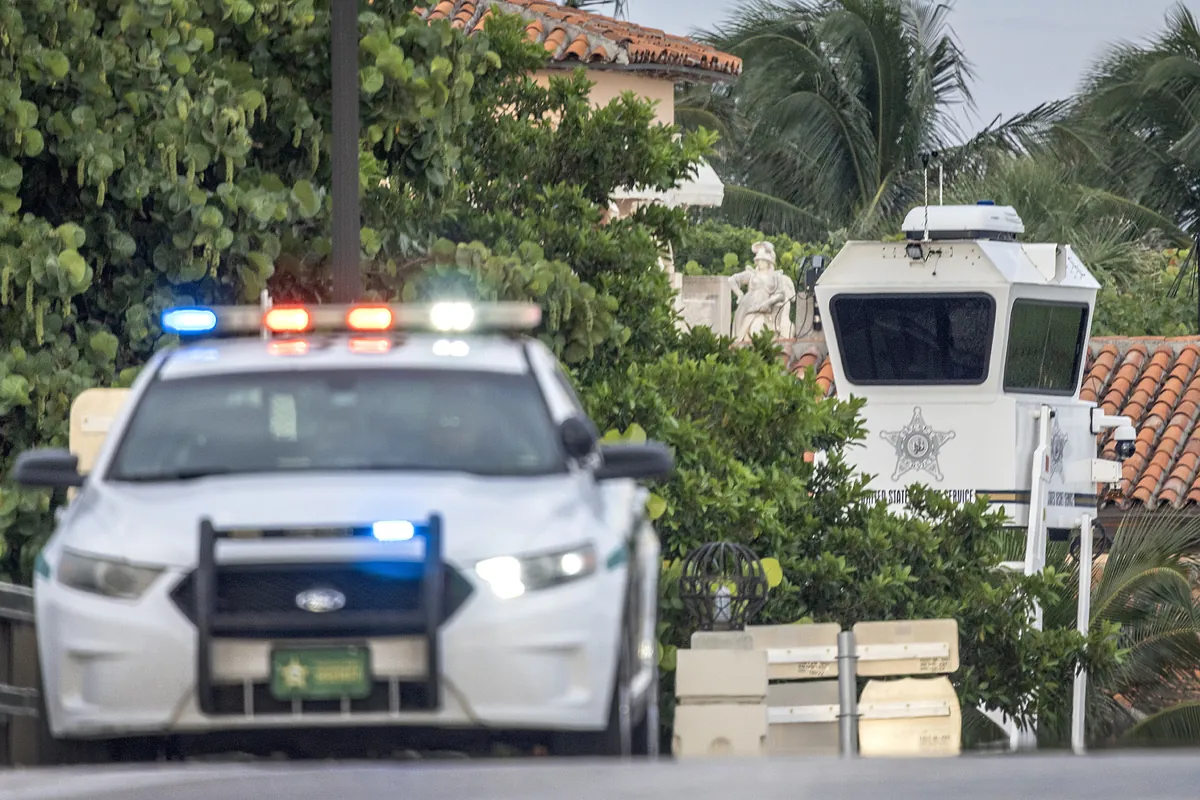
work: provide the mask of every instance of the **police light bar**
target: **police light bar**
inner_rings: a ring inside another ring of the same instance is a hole
[[[395,331],[473,332],[531,330],[541,323],[541,308],[533,303],[502,302],[478,304],[454,301],[428,304],[382,304],[366,303],[346,305],[212,306],[206,307],[194,306],[170,308],[163,313],[161,323],[164,332],[191,337],[262,333],[279,335],[321,332],[363,332],[380,333]]]

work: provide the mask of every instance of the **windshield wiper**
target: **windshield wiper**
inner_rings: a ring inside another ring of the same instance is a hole
[[[184,469],[173,472],[139,475],[120,476],[110,479],[121,482],[166,482],[192,480],[208,477],[233,474],[240,471],[229,468],[210,468],[198,469]]]

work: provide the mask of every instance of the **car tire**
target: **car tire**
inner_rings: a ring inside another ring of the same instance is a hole
[[[660,756],[661,742],[660,709],[660,675],[657,661],[653,667],[651,683],[647,691],[640,721],[634,729],[633,738],[634,754],[646,757],[653,760]]]
[[[602,731],[558,732],[552,737],[551,752],[555,755],[567,757],[627,757],[633,754],[634,727],[632,720],[633,710],[630,695],[627,647],[628,635],[622,630],[622,647],[619,653],[614,685],[612,690],[606,727]]]

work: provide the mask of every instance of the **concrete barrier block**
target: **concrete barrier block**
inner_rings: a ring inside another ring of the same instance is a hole
[[[678,758],[719,757],[723,756],[760,757],[765,755],[768,730],[766,703],[754,704],[725,704],[681,705],[676,707],[673,740],[673,755]]]
[[[881,757],[952,756],[961,753],[962,717],[958,697],[948,676],[932,678],[908,678],[887,681],[873,680],[868,682],[859,700],[859,735],[861,755]]]
[[[754,640],[754,648],[768,651],[768,675],[771,680],[788,680],[833,678],[837,677],[837,642],[841,627],[835,623],[795,624],[760,626],[747,626],[746,631]]]
[[[676,695],[682,703],[691,700],[728,700],[736,698],[743,702],[762,703],[767,691],[767,653],[761,650],[700,650],[682,649],[677,651],[676,686]]]

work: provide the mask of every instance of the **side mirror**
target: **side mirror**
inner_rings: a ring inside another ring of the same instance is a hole
[[[78,470],[78,457],[65,449],[35,449],[18,454],[11,478],[20,485],[32,487],[57,489],[82,486],[85,480]]]
[[[664,478],[670,476],[674,468],[674,460],[670,450],[664,445],[658,442],[649,441],[642,444],[621,444],[601,446],[599,450],[603,462],[595,471],[596,480],[631,479],[649,479]]]
[[[585,418],[576,416],[564,420],[559,427],[559,434],[565,450],[572,459],[582,459],[594,452],[599,436],[595,426]]]

